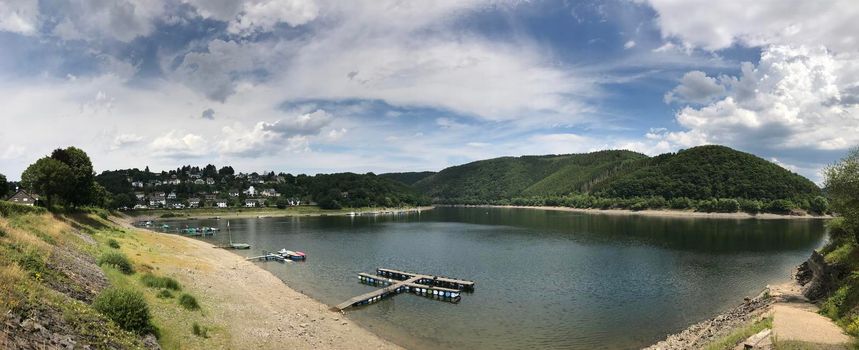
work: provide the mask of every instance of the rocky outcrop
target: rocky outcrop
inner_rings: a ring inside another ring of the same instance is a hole
[[[829,295],[837,289],[837,282],[846,276],[846,269],[841,266],[829,264],[825,261],[824,256],[817,251],[814,251],[807,261],[798,266],[795,278],[802,287],[802,294],[807,298],[812,301],[818,300]]]

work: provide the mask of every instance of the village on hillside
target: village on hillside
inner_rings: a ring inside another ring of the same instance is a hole
[[[122,204],[117,208],[125,210],[205,208],[255,207],[278,207],[297,206],[311,201],[297,196],[287,196],[279,192],[277,188],[290,187],[288,183],[296,184],[296,177],[288,174],[276,175],[272,172],[262,175],[255,173],[234,173],[231,167],[224,167],[217,171],[210,165],[202,169],[188,166],[167,172],[153,173],[147,170],[141,171],[135,169],[105,172],[98,176],[100,182],[104,184],[110,192],[116,193],[117,201]],[[123,198],[129,193],[133,194],[133,198]],[[123,177],[125,181],[116,181]]]

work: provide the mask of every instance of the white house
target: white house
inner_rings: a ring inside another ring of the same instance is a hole
[[[206,177],[206,181],[205,179],[207,185],[214,185],[215,183],[215,182],[214,178],[208,177],[207,179]]]
[[[254,186],[250,186],[247,190],[243,191],[246,195],[251,196],[251,197],[256,196],[257,192]]]
[[[34,206],[37,200],[38,200],[38,196],[32,195],[23,189],[19,189],[13,196],[8,199],[8,201],[13,203],[30,206]]]
[[[217,200],[215,203],[216,207],[221,208],[226,208],[228,207],[227,202],[226,200]]]
[[[265,197],[277,197],[278,195],[277,191],[273,189],[265,189],[261,191],[261,195]]]

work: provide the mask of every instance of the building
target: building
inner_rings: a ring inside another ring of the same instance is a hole
[[[138,188],[142,188],[144,187],[144,183],[141,181],[135,181],[131,182],[132,187]]]
[[[256,196],[257,192],[254,186],[250,186],[247,190],[243,191],[244,193],[245,194],[251,197],[252,197]]]
[[[135,192],[135,198],[139,201],[145,199],[145,193],[143,192]]]
[[[265,189],[261,191],[261,195],[264,197],[275,197],[279,196],[279,195],[275,189]]]
[[[189,208],[197,208],[199,207],[201,202],[200,199],[201,198],[189,198],[188,200]]]
[[[30,206],[34,206],[39,199],[38,195],[28,193],[25,189],[18,189],[14,195],[7,200],[13,203]]]
[[[215,206],[219,208],[227,208],[228,206],[227,201],[222,199],[221,200],[217,200],[215,203]]]
[[[246,199],[245,202],[245,207],[250,208],[259,207],[263,207],[264,205],[264,200],[262,199]]]
[[[176,193],[171,191],[167,196],[167,199],[170,200],[175,200],[177,197]]]
[[[209,177],[205,179],[207,185],[215,185],[215,183],[216,183],[214,178]]]
[[[167,205],[166,195],[162,192],[156,192],[152,194],[151,194],[149,198],[149,206],[152,207],[163,207]]]
[[[228,191],[228,195],[231,197],[238,197],[240,195],[240,191],[236,189],[232,189]]]
[[[291,198],[287,200],[287,201],[290,206],[298,206],[301,204],[301,200],[296,198]]]

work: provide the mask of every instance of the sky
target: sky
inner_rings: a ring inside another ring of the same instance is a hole
[[[182,165],[228,165],[245,172],[269,170],[298,173],[421,171],[501,156],[578,153],[606,149],[626,149],[654,155],[706,144],[720,144],[750,152],[820,183],[822,170],[859,143],[859,7],[854,0],[834,1],[761,0],[753,2],[686,0],[548,1],[459,0],[417,1],[387,0],[1,0],[0,5],[0,172],[15,180],[28,165],[56,148],[74,145],[88,152],[97,171],[124,168],[174,169]]]

